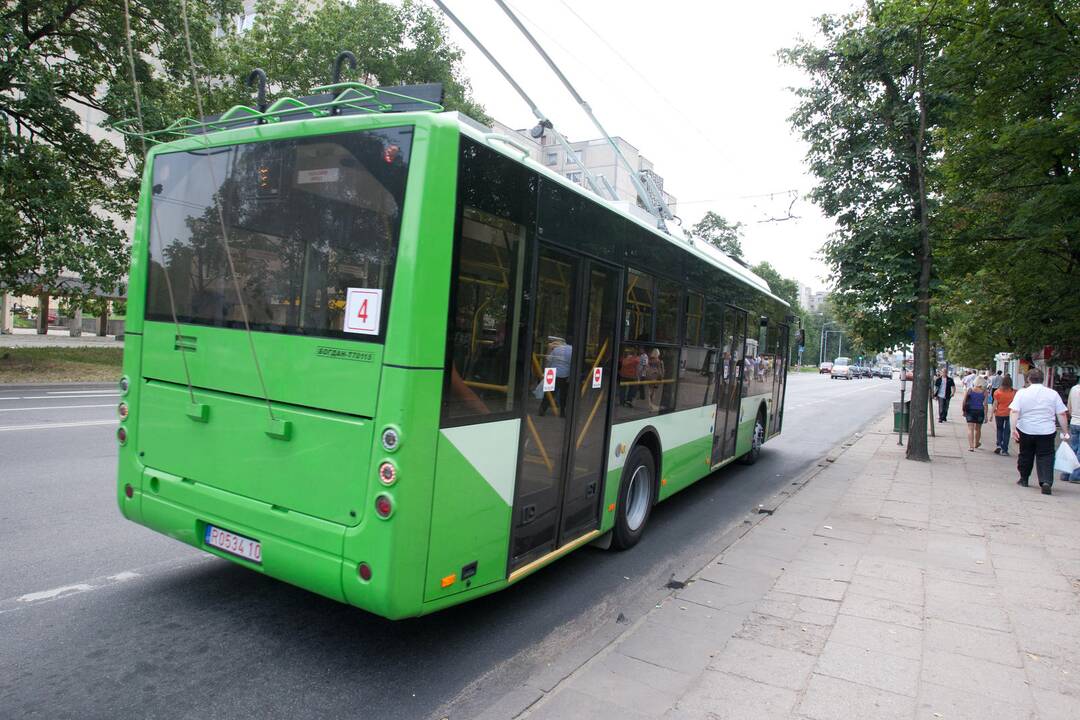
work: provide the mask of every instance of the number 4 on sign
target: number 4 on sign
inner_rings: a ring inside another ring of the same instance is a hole
[[[380,331],[381,298],[382,294],[382,289],[348,288],[345,313],[344,332],[371,335],[378,335]]]

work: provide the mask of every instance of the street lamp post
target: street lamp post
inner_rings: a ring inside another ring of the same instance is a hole
[[[825,329],[829,324],[838,324],[837,321],[829,321],[822,324],[821,335],[821,339],[819,345],[819,363],[826,361],[825,353],[826,351],[826,343],[827,333]]]

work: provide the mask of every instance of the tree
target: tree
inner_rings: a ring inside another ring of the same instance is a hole
[[[134,213],[143,148],[132,136],[115,142],[83,127],[76,107],[103,113],[110,122],[137,117],[127,45],[124,0],[14,0],[0,12],[0,31],[6,42],[0,58],[0,200],[0,285],[15,292],[56,291],[62,275],[78,274],[86,284],[111,289],[123,278],[129,264],[125,226]],[[188,39],[200,88],[203,113],[214,114],[239,103],[251,104],[251,91],[244,82],[253,67],[262,67],[269,73],[269,94],[303,94],[330,80],[331,63],[340,50],[355,52],[359,66],[343,78],[386,84],[443,82],[447,105],[486,120],[481,107],[472,101],[460,68],[461,52],[447,40],[445,26],[433,9],[410,0],[397,5],[370,0],[307,3],[296,0],[259,0],[253,28],[240,32],[235,21],[243,7],[239,0],[129,0],[130,37],[146,130],[162,129],[181,116],[197,117],[199,109],[192,89]]]
[[[716,247],[730,256],[739,260],[743,260],[743,251],[740,240],[743,224],[738,222],[731,224],[722,216],[712,211],[708,211],[703,218],[690,229],[689,235],[694,238],[702,240]]]
[[[805,42],[780,53],[787,62],[804,69],[810,84],[795,91],[800,101],[791,121],[809,144],[808,163],[819,182],[810,196],[836,221],[838,229],[826,244],[823,253],[833,272],[836,302],[864,346],[887,347],[905,343],[911,330],[914,334],[916,379],[912,393],[911,434],[907,448],[908,459],[927,460],[926,418],[930,377],[929,354],[929,321],[932,268],[928,158],[935,157],[928,130],[937,111],[936,99],[928,97],[925,58],[936,56],[923,30],[929,9],[925,2],[870,1],[864,10],[845,15],[819,18],[819,29],[825,41],[821,47]]]
[[[0,284],[17,293],[55,290],[62,275],[76,272],[86,283],[112,289],[126,271],[127,255],[123,226],[133,213],[135,192],[122,147],[86,131],[76,108],[115,115],[129,108],[123,3],[86,0],[16,0],[0,11],[0,33],[6,40],[0,54],[0,256]],[[178,73],[182,32],[179,4],[171,0],[131,0],[130,23],[136,52],[157,56],[154,79]],[[188,0],[189,11],[207,19],[192,26],[192,43],[201,48],[209,42],[214,19],[240,8],[238,0]]]
[[[792,314],[801,315],[803,311],[798,300],[799,290],[798,281],[781,276],[778,270],[765,260],[749,268],[753,272],[766,281],[774,294],[790,304]]]
[[[941,135],[944,244],[940,253],[944,264],[940,308],[949,357],[966,365],[983,366],[1000,350],[1025,354],[1044,345],[1074,346],[1080,336],[1080,314],[1075,312],[1076,278],[1080,273],[1080,86],[1077,82],[1077,58],[1080,54],[1080,4],[1049,1],[976,3],[958,10],[949,6],[935,14],[942,50],[940,82],[950,97]]]

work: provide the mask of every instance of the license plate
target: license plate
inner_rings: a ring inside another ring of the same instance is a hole
[[[251,539],[219,528],[208,524],[205,529],[204,541],[207,545],[212,546],[226,552],[246,559],[256,563],[261,563],[261,543]]]

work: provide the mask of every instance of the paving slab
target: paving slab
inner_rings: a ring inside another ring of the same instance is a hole
[[[662,717],[669,720],[899,718],[998,720],[1075,720],[1080,717],[1080,488],[1068,487],[1048,498],[1016,486],[1014,464],[987,452],[967,453],[963,423],[941,425],[931,444],[934,463],[908,463],[888,432],[892,417],[883,417],[776,507],[629,630],[614,647],[553,688],[520,716],[530,718]],[[534,683],[523,688],[516,702],[531,701]]]
[[[916,705],[915,698],[888,692],[828,676],[815,674],[811,677],[808,687],[796,709],[800,714],[814,720],[836,720],[840,718],[873,718],[877,720],[909,720],[913,716]]]

